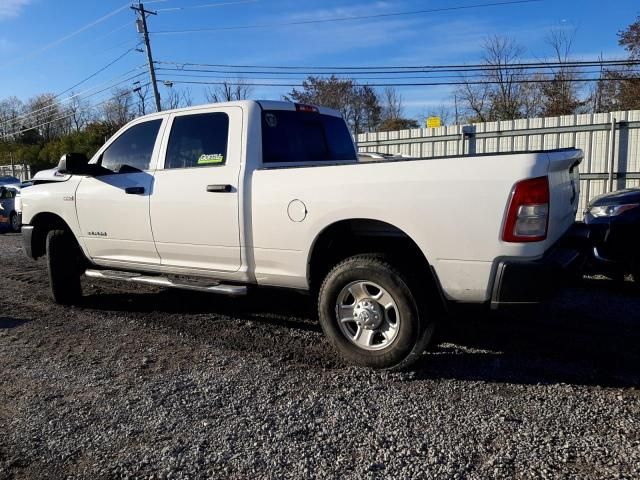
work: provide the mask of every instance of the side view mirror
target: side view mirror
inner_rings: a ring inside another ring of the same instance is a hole
[[[68,153],[63,155],[60,159],[58,166],[58,172],[62,174],[83,174],[88,173],[88,159],[85,154],[81,153]]]

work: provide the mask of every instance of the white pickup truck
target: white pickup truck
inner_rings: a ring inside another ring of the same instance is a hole
[[[242,101],[163,112],[136,119],[117,132],[91,159],[75,154],[64,155],[56,172],[23,192],[23,230],[25,250],[32,259],[47,255],[53,300],[67,305],[81,300],[81,275],[242,296],[251,286],[270,286],[308,291],[317,296],[320,324],[332,344],[347,361],[370,367],[389,368],[404,367],[423,353],[433,334],[435,322],[444,309],[456,303],[513,304],[535,302],[558,273],[574,264],[581,255],[567,240],[577,212],[579,191],[578,168],[583,153],[577,150],[359,162],[352,138],[339,113],[322,107],[270,101]]]

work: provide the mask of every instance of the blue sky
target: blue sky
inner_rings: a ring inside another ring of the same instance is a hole
[[[551,55],[544,38],[552,27],[576,29],[574,58],[592,59],[603,53],[605,57],[622,58],[625,52],[617,46],[616,32],[630,24],[640,12],[638,0],[619,0],[607,3],[593,0],[547,0],[536,3],[332,23],[173,35],[151,35],[155,60],[204,63],[321,66],[458,64],[479,62],[483,39],[494,34],[512,36],[526,49],[526,55],[533,59],[545,59]],[[96,71],[135,45],[139,38],[135,30],[133,12],[120,0],[0,0],[0,98],[15,95],[23,99],[40,92],[59,93]],[[488,0],[401,0],[397,1],[333,0],[260,0],[240,4],[182,10],[165,10],[149,19],[149,31],[280,23],[347,16],[369,15],[486,3]],[[452,101],[451,86],[401,88],[407,116],[417,117]],[[144,55],[135,51],[74,91],[79,91],[108,81],[145,62]],[[165,0],[146,5],[152,10],[218,3],[233,3],[239,0]],[[278,98],[290,88],[268,88],[254,89],[254,98]],[[203,87],[194,85],[190,87],[194,100],[201,101]],[[116,13],[69,38],[64,38],[120,8]],[[163,78],[171,77],[171,72],[164,72]],[[161,85],[161,95],[167,90]]]

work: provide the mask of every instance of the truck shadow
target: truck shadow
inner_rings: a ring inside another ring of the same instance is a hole
[[[6,330],[15,328],[25,324],[32,320],[26,319],[20,319],[12,317],[0,316],[0,330]]]
[[[414,380],[451,379],[499,383],[599,385],[605,387],[640,387],[640,295],[632,288],[615,286],[613,282],[589,280],[566,292],[537,311],[496,315],[481,309],[464,312],[445,322],[440,328],[437,345],[428,352],[411,368]],[[169,290],[151,291],[143,289],[139,292],[117,293],[95,292],[85,298],[85,308],[145,313],[144,318],[176,330],[194,335],[205,342],[243,351],[251,351],[287,362],[301,363],[310,367],[337,368],[342,367],[323,337],[317,321],[314,302],[307,296],[280,290],[259,290],[248,297],[235,299],[207,294]]]
[[[440,343],[415,365],[416,379],[449,378],[477,381],[528,384],[554,384],[561,383],[610,387],[640,387],[640,296],[632,285],[617,285],[607,280],[588,280],[563,294],[537,311],[519,315],[514,312],[502,315],[476,314],[461,315],[446,324],[440,333]]]

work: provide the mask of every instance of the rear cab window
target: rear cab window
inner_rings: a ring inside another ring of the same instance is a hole
[[[313,162],[357,161],[357,157],[354,144],[348,128],[342,118],[311,111],[266,110],[262,111],[262,136],[263,164],[271,164]]]

